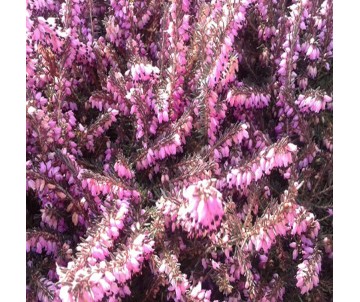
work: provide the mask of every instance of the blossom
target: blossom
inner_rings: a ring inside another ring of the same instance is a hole
[[[210,232],[215,231],[220,224],[224,212],[223,207],[222,194],[211,185],[212,180],[204,180],[190,186],[185,190],[183,192],[184,202],[179,209],[178,216],[178,222],[179,220],[186,231],[200,235],[204,235]]]
[[[332,17],[332,1],[277,1],[265,0],[207,1],[172,0],[168,1],[138,0],[85,1],[27,0],[26,5],[26,202],[27,226],[26,237],[27,301],[116,301],[120,300],[223,301],[282,301],[286,295],[308,294],[310,299],[331,300],[328,274],[320,274],[322,266],[331,266],[333,254],[331,188],[333,136],[332,131],[333,96],[330,78],[333,58]],[[280,264],[281,274],[274,273]]]

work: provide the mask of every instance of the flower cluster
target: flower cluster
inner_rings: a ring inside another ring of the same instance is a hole
[[[31,249],[32,250],[39,254],[43,253],[43,249],[45,250],[47,255],[52,254],[56,254],[59,247],[59,242],[58,238],[50,233],[48,233],[41,231],[33,231],[28,233],[27,232],[26,250],[28,253]]]
[[[152,253],[154,241],[149,240],[145,234],[139,234],[134,239],[128,241],[127,249],[120,253],[115,254],[115,258],[108,262],[104,260],[104,256],[99,263],[90,263],[89,261],[90,266],[84,268],[83,259],[80,268],[78,263],[69,262],[66,270],[58,268],[57,272],[65,285],[60,289],[60,298],[64,301],[101,301],[106,296],[109,301],[116,301],[116,298],[123,298],[131,293],[126,281],[131,279],[132,275],[138,273],[141,269],[142,262]]]
[[[180,227],[192,236],[200,237],[205,236],[216,231],[219,227],[224,214],[222,194],[213,186],[215,179],[205,180],[198,181],[198,182],[181,191],[178,196],[168,197],[161,197],[157,202],[157,209],[164,215],[164,219],[167,227],[171,227],[174,231],[175,227]]]
[[[223,179],[219,178],[217,184],[217,188],[222,188],[226,186],[230,188],[234,187],[243,189],[250,185],[252,181],[256,181],[260,179],[264,174],[269,175],[272,169],[279,167],[286,167],[292,163],[292,155],[290,155],[298,149],[293,143],[286,144],[286,140],[281,140],[278,144],[271,146],[266,149],[261,151],[256,159],[249,162],[241,165],[241,168],[233,168],[228,171],[226,175]]]
[[[300,94],[295,102],[299,107],[301,112],[308,112],[312,111],[316,113],[317,113],[321,110],[325,110],[325,108],[326,104],[331,102],[333,100],[327,95],[326,94],[322,96],[318,93],[309,91],[308,95],[304,95]]]
[[[173,254],[165,255],[158,268],[158,272],[166,275],[167,282],[169,292],[168,295],[168,299],[172,297],[176,301],[185,301],[186,292],[189,288],[189,282],[186,275],[181,273],[179,269],[179,265],[177,257]]]
[[[333,126],[332,61],[333,53],[332,0],[309,1],[243,0],[110,0],[27,0],[26,5],[26,233],[27,301],[250,301],[294,301],[306,293],[308,301],[332,300],[332,172]]]
[[[259,90],[252,87],[245,87],[242,83],[238,83],[238,87],[230,90],[227,95],[227,100],[231,107],[239,107],[243,106],[247,109],[252,108],[262,108],[267,107],[270,101],[270,95],[268,92]]]
[[[315,252],[315,253],[307,257],[308,258],[298,265],[298,269],[296,277],[297,281],[296,286],[300,288],[302,294],[306,293],[319,284],[319,275],[321,268],[321,254]]]
[[[184,203],[180,206],[178,214],[178,219],[185,230],[190,233],[196,233],[200,235],[206,235],[206,233],[214,231],[219,227],[224,213],[223,206],[222,194],[211,185],[211,180],[204,180],[188,187],[182,194],[184,198]]]

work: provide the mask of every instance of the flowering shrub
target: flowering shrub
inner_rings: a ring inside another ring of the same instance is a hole
[[[332,290],[332,1],[286,0],[173,0],[163,1],[141,0],[27,0],[26,17],[27,37],[26,60],[27,88],[26,143],[27,234],[26,251],[27,301],[331,301]]]

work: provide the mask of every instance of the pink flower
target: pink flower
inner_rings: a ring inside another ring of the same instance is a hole
[[[194,185],[192,185],[182,192],[185,199],[178,212],[178,220],[187,231],[191,234],[205,235],[209,232],[216,230],[219,225],[220,225],[221,219],[224,213],[221,193],[211,186],[212,180],[203,180]]]

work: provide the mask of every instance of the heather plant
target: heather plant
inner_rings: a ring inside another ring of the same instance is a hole
[[[286,0],[159,0],[26,0],[26,92],[26,146],[27,234],[26,238],[27,296],[28,301],[288,301],[332,301],[332,1]]]

